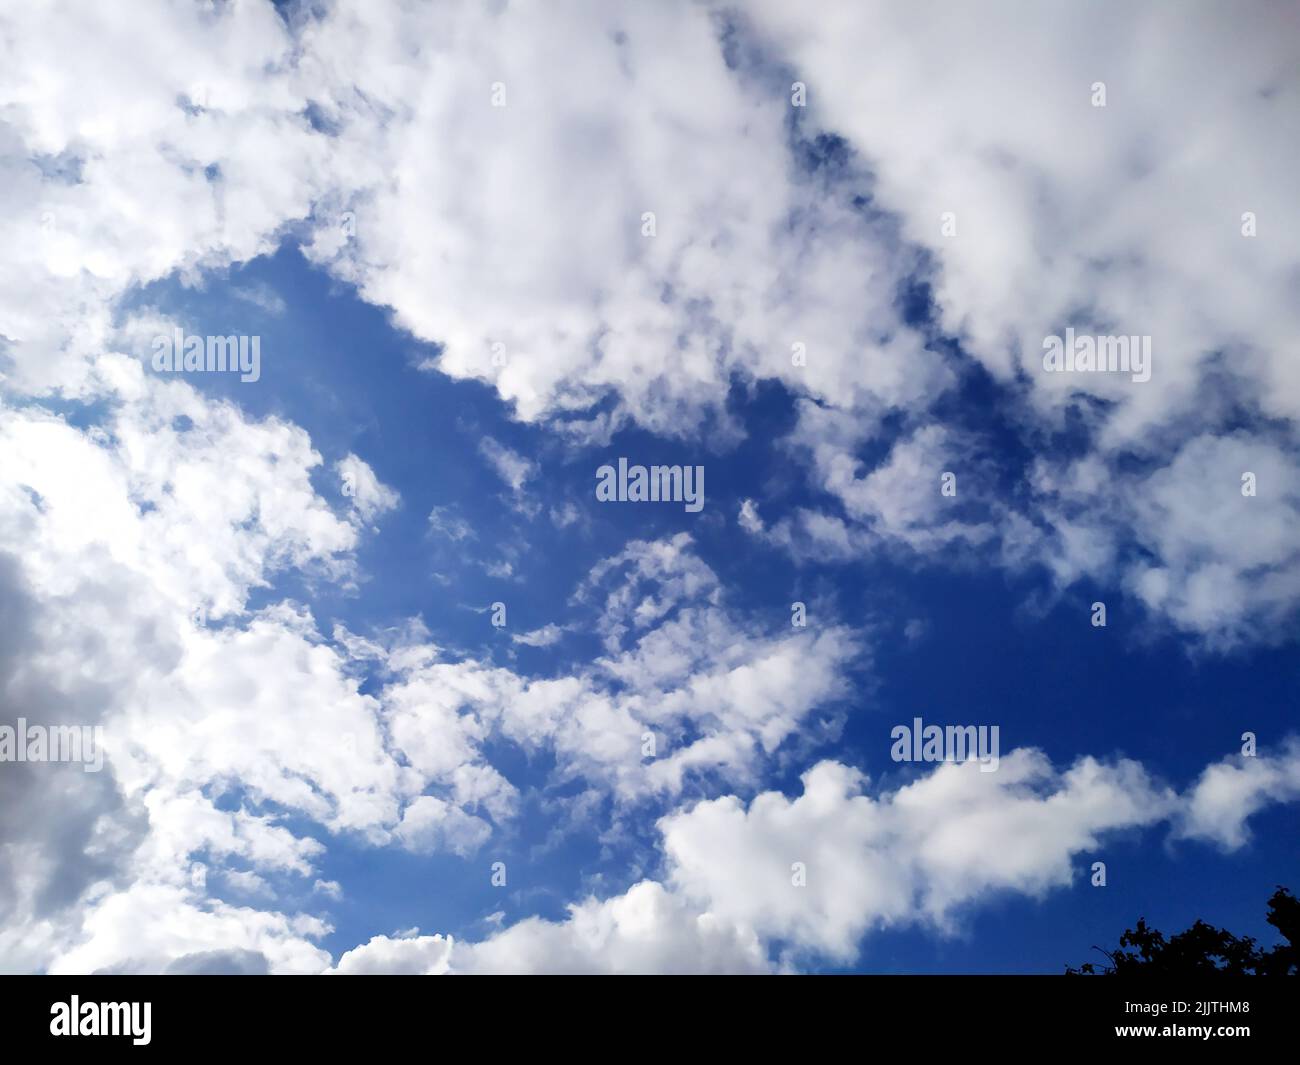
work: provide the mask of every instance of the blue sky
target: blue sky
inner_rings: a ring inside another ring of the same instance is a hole
[[[3,764],[4,971],[476,972],[663,971],[1059,972],[1143,917],[1168,932],[1200,919],[1271,942],[1263,901],[1297,876],[1300,518],[1293,167],[1300,94],[1282,6],[1262,4],[1229,41],[1251,64],[1219,63],[1224,15],[1206,6],[1178,26],[1154,7],[1105,19],[996,4],[976,25],[950,8],[933,26],[885,5],[847,6],[805,25],[775,4],[485,8],[337,4],[142,9],[111,30],[84,13],[50,42],[39,15],[10,28],[29,47],[0,108],[15,224],[0,333],[0,587],[11,622],[0,648],[0,719],[103,727],[108,769]],[[1152,376],[1046,372],[1039,343],[1064,330],[1152,338]],[[155,371],[149,344],[171,332],[260,338],[261,377]],[[705,505],[597,501],[598,468],[619,461],[704,468]],[[893,761],[891,729],[924,723],[998,727],[999,765]],[[118,63],[144,28],[190,61],[146,74]],[[1153,55],[1136,51],[1118,26],[1141,16],[1168,35]],[[81,87],[51,73],[57,51],[91,54]]]
[[[415,368],[435,351],[392,328],[383,315],[314,270],[289,246],[194,290],[166,281],[139,294],[199,334],[225,334],[243,325],[263,336],[268,389],[245,389],[223,378],[216,383],[257,416],[278,415],[306,428],[327,462],[352,450],[364,454],[382,481],[399,490],[404,504],[357,553],[363,584],[352,592],[313,595],[312,606],[324,628],[338,621],[360,631],[421,617],[435,643],[540,676],[557,676],[598,652],[588,617],[565,602],[593,565],[631,540],[690,534],[702,559],[722,576],[736,605],[776,628],[788,623],[789,602],[810,599],[818,612],[872,632],[872,652],[847,696],[824,708],[843,717],[840,735],[813,748],[862,769],[887,788],[909,779],[911,768],[890,761],[889,729],[899,722],[996,722],[1008,745],[1040,747],[1057,764],[1094,752],[1134,758],[1176,787],[1185,787],[1246,730],[1285,736],[1299,683],[1293,649],[1268,648],[1211,657],[1193,655],[1177,637],[1157,633],[1120,598],[1104,632],[1091,627],[1089,605],[1107,589],[1085,586],[1057,596],[1041,573],[1005,574],[887,559],[825,565],[742,539],[731,519],[744,499],[776,497],[788,507],[813,499],[775,443],[793,426],[792,397],[778,385],[732,396],[746,439],[724,451],[632,430],[615,434],[607,446],[559,447],[542,431],[519,425],[488,390]],[[1259,900],[1297,876],[1293,812],[1280,808],[1260,817],[1250,851],[1225,858],[1214,847],[1189,841],[1167,846],[1132,832],[1077,858],[1076,884],[1041,900],[996,898],[973,910],[954,935],[895,929],[870,938],[852,972],[1052,971],[1111,941],[1141,914],[1161,928],[1180,928],[1199,918],[1268,939]],[[327,947],[339,952],[379,931],[417,927],[473,938],[491,913],[562,920],[567,901],[587,891],[626,888],[647,858],[628,847],[604,853],[588,839],[570,839],[546,853],[537,852],[553,826],[540,806],[553,762],[525,757],[507,743],[496,754],[520,786],[538,790],[510,836],[473,857],[405,855],[337,845],[320,864],[322,875],[346,886]],[[592,506],[596,467],[621,455],[668,463],[704,463],[707,474],[707,521],[676,506]],[[478,446],[485,435],[539,461],[535,497],[575,502],[585,514],[579,531],[521,516]],[[996,438],[1005,432],[996,406],[1007,399],[976,369],[969,390],[953,402],[965,424]],[[576,631],[555,648],[514,647],[476,610],[505,601],[512,630],[574,623]],[[475,532],[463,550],[430,530],[429,512],[450,507]],[[494,556],[493,544],[522,550],[521,581],[489,576],[473,559]],[[504,895],[481,874],[485,857],[523,867],[528,887]],[[249,317],[247,301],[230,293],[254,288],[283,297],[285,313]],[[797,796],[803,764],[791,763],[763,785]],[[1104,890],[1088,886],[1087,865],[1104,858],[1112,879]],[[263,595],[302,594],[291,578]],[[914,640],[903,631],[914,620],[924,628]]]

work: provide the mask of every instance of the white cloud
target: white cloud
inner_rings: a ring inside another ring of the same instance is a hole
[[[341,132],[334,146],[356,179],[339,197],[356,207],[356,238],[340,242],[334,222],[318,232],[313,254],[418,336],[444,345],[434,365],[444,373],[491,382],[524,419],[571,418],[599,437],[627,415],[658,431],[676,434],[723,410],[731,376],[785,378],[822,396],[861,397],[888,404],[923,397],[943,377],[938,362],[899,321],[892,301],[901,266],[874,223],[850,201],[858,188],[834,188],[798,173],[787,146],[788,101],[727,68],[714,15],[702,5],[577,4],[559,11],[528,2],[493,12],[473,5],[399,9],[345,4],[304,32],[306,86]],[[795,342],[811,352],[806,372],[791,366]],[[613,420],[591,410],[607,394],[616,401]],[[492,107],[493,82],[504,85],[506,107]],[[418,63],[405,45],[414,38],[426,43]],[[642,236],[645,212],[654,213],[655,236]],[[562,49],[566,63],[554,64],[551,50]],[[684,180],[679,160],[693,160]]]
[[[485,820],[466,813],[458,807],[432,796],[425,795],[417,798],[404,811],[401,823],[395,831],[395,835],[407,849],[420,853],[447,850],[463,856],[472,855],[490,837],[492,828]]]
[[[369,524],[378,516],[396,507],[400,501],[399,493],[379,481],[371,467],[354,454],[350,453],[334,465],[339,476],[342,492],[350,501],[361,522]]]
[[[1266,804],[1300,798],[1299,758],[1293,742],[1282,758],[1229,760],[1211,766],[1184,796],[1157,784],[1140,764],[1122,759],[1108,764],[1086,757],[1058,770],[1038,750],[1018,749],[1003,758],[997,774],[980,773],[976,763],[942,764],[910,783],[870,793],[863,774],[836,761],[822,761],[803,775],[803,792],[792,799],[778,792],[762,792],[747,804],[734,795],[703,801],[659,820],[667,874],[663,883],[643,880],[620,895],[571,904],[565,921],[525,918],[477,943],[429,937],[395,942],[382,937],[342,958],[373,954],[373,971],[493,973],[665,973],[773,971],[822,959],[852,963],[865,936],[884,927],[921,924],[951,935],[967,910],[1008,892],[1038,897],[1076,882],[1088,857],[1115,833],[1173,825],[1176,835],[1212,838],[1231,848],[1243,844],[1242,820]]]
[[[344,975],[441,975],[449,970],[449,957],[455,942],[449,937],[434,935],[393,939],[386,936],[376,936],[367,943],[343,954],[332,972]]]
[[[799,949],[851,961],[862,936],[873,927],[922,920],[945,923],[955,907],[1001,889],[1033,894],[1070,883],[1073,858],[1111,829],[1149,824],[1161,818],[1171,799],[1152,787],[1139,765],[1123,762],[1109,768],[1087,759],[1061,775],[1036,751],[1018,750],[1003,758],[997,774],[981,774],[974,763],[940,766],[920,780],[874,799],[861,793],[863,778],[855,771],[836,762],[823,762],[804,774],[803,794],[791,801],[778,793],[761,793],[746,807],[733,797],[705,801],[660,821],[672,887],[719,917],[756,930],[764,939],[790,942]],[[803,863],[807,886],[795,886],[794,863]]]
[[[147,1],[116,17],[63,4],[63,10],[30,8],[5,12],[2,105],[7,119],[0,141],[0,164],[5,176],[0,228],[6,252],[0,265],[0,332],[10,341],[4,386],[19,393],[85,395],[97,390],[91,368],[112,334],[114,300],[132,285],[182,271],[195,280],[203,268],[242,261],[273,249],[286,222],[306,217],[331,184],[328,145],[302,115],[307,100],[291,87],[292,39],[272,6],[259,2],[209,10]],[[150,62],[137,62],[140,40],[150,41]],[[60,166],[33,165],[41,160],[59,160]]]
[[[549,973],[572,974],[703,973],[758,973],[770,970],[768,959],[752,932],[738,930],[708,914],[698,913],[654,881],[643,881],[619,896],[603,901],[592,899],[570,905],[568,919],[558,923],[530,917],[477,944],[458,943],[452,955],[452,971],[464,973]]]
[[[1207,767],[1188,796],[1181,831],[1184,836],[1214,841],[1227,850],[1238,849],[1248,841],[1246,822],[1249,817],[1269,804],[1300,800],[1300,742],[1292,738],[1279,755],[1264,754],[1230,759]]]
[[[1195,413],[1198,381],[1211,353],[1228,352],[1228,369],[1246,379],[1252,397],[1275,415],[1300,415],[1300,381],[1292,355],[1300,314],[1290,294],[1297,262],[1290,178],[1300,161],[1295,50],[1283,6],[1264,6],[1250,20],[1215,5],[1196,5],[1180,18],[1163,9],[1110,1],[1072,9],[1007,0],[955,11],[929,2],[902,6],[880,0],[827,10],[812,20],[779,1],[761,0],[744,13],[808,86],[809,119],[844,136],[871,161],[879,204],[900,217],[905,235],[936,258],[936,296],[946,327],[1002,380],[1023,364],[1037,402],[1060,405],[1074,389],[1095,392],[1121,405],[1109,423],[1112,445],[1177,412]],[[1154,376],[1147,386],[1101,375],[1043,375],[1042,339],[1093,322],[1103,331],[1154,336]],[[1259,238],[1242,237],[1241,216],[1247,210],[1259,216]],[[947,237],[941,228],[943,212],[956,214],[957,233]],[[1095,82],[1106,83],[1106,107],[1093,107]]]
[[[765,527],[760,515],[755,500],[746,498],[742,502],[738,514],[738,521],[743,530],[751,534],[757,535],[764,533]]]
[[[765,632],[726,608],[717,576],[699,558],[688,535],[665,540],[633,542],[622,552],[597,564],[575,594],[575,604],[599,611],[596,628],[606,634],[607,656],[555,678],[534,679],[470,660],[443,661],[436,647],[393,649],[403,665],[381,695],[394,742],[425,779],[449,786],[458,767],[482,765],[478,752],[489,738],[500,735],[529,749],[548,748],[555,752],[558,777],[599,781],[627,802],[679,794],[689,775],[719,773],[738,783],[748,782],[783,744],[794,741],[809,714],[846,693],[844,671],[864,650],[845,626],[827,625],[816,631]],[[647,731],[655,738],[655,757],[647,761],[643,753]]]
[[[434,507],[428,517],[429,528],[432,533],[446,537],[456,543],[476,537],[472,527],[462,518],[458,516],[448,507]]]
[[[1116,472],[1094,457],[1055,466],[1041,460],[1034,471],[1034,488],[1050,533],[1033,536],[1014,553],[1018,562],[1027,556],[1045,562],[1063,586],[1085,575],[1110,577],[1150,610],[1185,632],[1200,635],[1211,647],[1229,647],[1245,642],[1275,642],[1285,637],[1287,619],[1300,599],[1300,548],[1291,532],[1300,521],[1300,462],[1268,439],[1239,432],[1225,437],[1205,434],[1189,439],[1165,465],[1135,473]],[[1243,492],[1243,475],[1254,474],[1254,496]]]
[[[570,905],[568,918],[560,922],[529,917],[475,944],[437,935],[391,939],[381,935],[342,955],[333,971],[342,974],[515,974],[762,973],[771,967],[755,936],[729,927],[710,916],[696,912],[652,880],[633,885],[625,894],[602,902],[592,898]]]
[[[252,283],[233,287],[231,291],[235,297],[260,309],[273,317],[282,317],[288,309],[286,302],[275,290],[265,283]]]
[[[520,634],[515,634],[511,637],[513,642],[527,646],[536,647],[546,647],[554,645],[563,637],[565,629],[552,623],[538,629]]]
[[[536,476],[537,470],[535,463],[489,436],[481,440],[479,450],[497,475],[516,494],[520,493],[528,480]]]
[[[308,915],[287,916],[208,900],[198,900],[179,887],[139,883],[123,891],[90,901],[82,923],[82,941],[50,964],[51,974],[88,973],[103,969],[157,973],[186,956],[216,951],[246,951],[262,955],[271,971],[282,973],[317,973],[327,967],[331,958],[314,943],[332,929],[326,924]]]

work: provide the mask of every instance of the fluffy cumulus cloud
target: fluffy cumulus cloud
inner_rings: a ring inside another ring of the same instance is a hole
[[[1068,10],[1010,1],[957,12],[936,3],[842,5],[810,18],[779,2],[745,5],[748,22],[807,84],[810,120],[850,141],[870,166],[879,203],[896,216],[905,239],[926,251],[939,326],[1003,385],[1024,396],[1038,423],[1027,436],[1099,527],[1086,530],[1032,490],[1024,512],[991,514],[1006,558],[1042,564],[1067,583],[1082,575],[1114,583],[1182,630],[1221,645],[1269,636],[1300,601],[1293,577],[1294,551],[1275,542],[1278,521],[1296,524],[1294,431],[1237,431],[1240,408],[1293,421],[1300,409],[1295,346],[1296,213],[1288,206],[1300,91],[1288,6],[1261,3],[1244,18],[1214,5],[1194,4],[1187,18],[1172,19],[1156,7],[1106,3]],[[776,534],[833,551],[860,552],[875,544],[876,511],[865,521],[858,509],[874,475],[845,481],[849,455],[815,464],[816,476],[841,510],[808,515]],[[1151,337],[1152,376],[1044,372],[1043,341],[1069,328],[1088,334]],[[1053,461],[1050,433],[1069,416],[1087,429],[1086,477],[1074,476],[1076,463]],[[1240,510],[1240,476],[1260,465],[1278,474],[1250,511]],[[818,424],[800,426],[815,455],[839,444]],[[935,471],[930,465],[909,480],[902,497],[933,490]],[[925,533],[937,548],[952,539],[948,520],[931,516]],[[1146,561],[1137,563],[1113,545],[1137,536]],[[908,457],[896,449],[876,472],[886,476]],[[1172,505],[1170,491],[1191,478],[1198,488]],[[1212,515],[1238,515],[1211,533]]]
[[[1035,751],[1019,750],[1004,760],[995,774],[982,774],[975,763],[944,765],[918,781],[873,799],[861,793],[860,773],[836,762],[822,762],[803,776],[803,794],[792,801],[778,793],[763,793],[746,808],[734,798],[710,800],[660,822],[674,887],[719,916],[759,931],[764,937],[851,961],[862,936],[871,927],[922,919],[944,922],[958,905],[1002,889],[1034,894],[1069,884],[1074,874],[1072,858],[1111,829],[1144,825],[1160,819],[1171,799],[1154,788],[1139,765],[1124,762],[1108,768],[1088,759],[1060,774]]]
[[[376,936],[367,943],[344,953],[339,959],[333,972],[345,975],[440,975],[447,972],[453,941],[440,935],[391,938],[387,936]]]
[[[479,941],[450,941],[441,936],[379,937],[340,958],[339,972],[394,971],[416,973],[755,972],[791,969],[817,958],[851,962],[864,935],[883,926],[918,924],[949,932],[962,908],[1002,892],[1036,896],[1077,883],[1083,874],[1083,857],[1116,833],[1174,825],[1179,835],[1212,839],[1231,849],[1242,845],[1241,821],[1270,801],[1286,801],[1296,794],[1297,752],[1292,745],[1279,754],[1213,764],[1184,795],[1162,785],[1139,764],[1125,759],[1104,763],[1087,757],[1058,770],[1037,750],[1012,751],[995,774],[981,773],[975,763],[941,765],[911,783],[871,793],[861,772],[835,761],[821,761],[803,775],[801,795],[761,792],[747,804],[734,795],[702,801],[659,820],[666,871],[665,881],[642,880],[620,895],[572,904],[564,921],[526,919]]]
[[[1267,411],[1292,417],[1300,412],[1300,384],[1294,361],[1296,217],[1288,205],[1291,172],[1299,159],[1292,12],[1285,4],[1260,4],[1245,17],[1211,4],[1193,4],[1183,19],[1154,6],[1104,3],[1064,10],[1020,0],[955,11],[934,1],[902,6],[881,1],[822,11],[816,19],[778,2],[747,4],[744,11],[809,87],[809,108],[818,124],[844,135],[869,158],[882,204],[899,215],[906,236],[937,257],[936,299],[947,330],[968,341],[968,350],[1001,378],[1025,369],[1042,404],[1062,404],[1075,389],[1093,392],[1122,407],[1109,424],[1115,444],[1155,421],[1194,412],[1205,364],[1220,356]],[[1041,373],[1042,340],[1067,328],[1153,337],[1153,387],[1132,387],[1126,378]],[[1259,237],[1243,238],[1244,212],[1256,215]],[[942,226],[946,212],[955,214],[955,229]]]
[[[753,930],[741,928],[692,908],[653,880],[634,884],[626,893],[604,901],[590,899],[572,906],[565,922],[552,922],[534,918],[518,923],[483,942],[459,945],[452,956],[453,972],[586,973],[756,973],[770,970],[767,956]]]
[[[912,783],[871,795],[866,793],[861,773],[834,761],[822,761],[803,776],[803,793],[794,800],[775,792],[759,794],[747,807],[733,796],[710,800],[660,820],[671,886],[716,917],[788,946],[797,954],[819,953],[850,962],[865,932],[886,925],[919,921],[947,929],[961,908],[996,893],[1015,892],[1037,896],[1082,877],[1082,858],[1109,834],[1170,823],[1179,835],[1210,839],[1232,849],[1244,844],[1243,819],[1271,802],[1291,801],[1296,795],[1297,752],[1293,744],[1279,754],[1215,764],[1183,795],[1160,784],[1139,764],[1125,759],[1106,764],[1087,757],[1061,771],[1039,752],[1020,748],[1003,759],[997,773],[984,774],[974,762],[942,765]]]
[[[4,298],[0,302],[0,333],[7,340],[0,365],[8,388],[37,393],[94,394],[91,368],[112,335],[114,300],[131,284],[244,260],[273,249],[284,224],[307,216],[328,187],[329,153],[305,115],[306,100],[291,84],[294,41],[271,4],[205,5],[145,3],[123,12],[83,12],[73,4],[6,12],[0,97],[0,164],[4,169]],[[140,62],[140,41],[150,41],[150,61]]]
[[[1247,820],[1254,813],[1275,802],[1293,801],[1300,796],[1300,742],[1291,739],[1281,754],[1262,758],[1244,757],[1219,763],[1207,768],[1197,781],[1186,802],[1182,834],[1189,837],[1210,840],[1227,849],[1235,849],[1245,844],[1248,838]]]
[[[353,182],[315,233],[312,254],[417,335],[443,346],[433,366],[447,374],[490,381],[524,419],[555,418],[586,434],[608,432],[610,418],[590,411],[606,395],[616,400],[615,415],[676,435],[711,415],[720,416],[733,377],[795,379],[794,344],[814,353],[798,386],[819,395],[859,396],[867,407],[914,402],[944,378],[940,360],[900,323],[893,296],[902,275],[889,228],[854,204],[866,186],[834,182],[799,169],[790,146],[788,93],[722,47],[726,16],[698,4],[610,5],[592,2],[552,8],[534,2],[503,7],[342,4],[303,30],[302,86],[338,132],[334,143]],[[410,40],[422,41],[420,61],[411,61]]]
[[[1284,639],[1300,593],[1300,548],[1293,531],[1300,513],[1300,463],[1295,452],[1270,439],[1237,431],[1221,435],[1202,433],[1183,442],[1167,465],[1125,472],[1111,469],[1094,456],[1057,466],[1040,459],[1032,473],[1033,488],[1043,504],[1041,515],[1050,531],[1047,540],[1010,546],[1012,553],[1045,550],[1044,562],[1062,584],[1088,574],[1104,573],[1146,607],[1185,631],[1202,634],[1211,647],[1226,648],[1253,641],[1274,642]]]
[[[570,906],[568,919],[560,923],[532,917],[479,942],[458,942],[439,935],[396,937],[379,936],[343,955],[332,972],[343,974],[397,973],[418,975],[562,973],[566,974],[711,973],[729,974],[769,972],[772,968],[757,936],[692,908],[657,882],[646,880],[632,886],[626,893],[601,902],[591,898]]]
[[[157,926],[155,962],[238,940],[228,927],[257,918],[256,938],[299,937],[279,959],[309,969],[301,935],[326,927],[314,920],[206,908],[198,858],[229,865],[232,885],[259,886],[252,869],[303,876],[322,846],[244,808],[218,808],[215,797],[236,785],[261,802],[297,809],[336,831],[368,829],[396,818],[402,774],[382,745],[373,708],[316,636],[309,614],[287,601],[252,614],[248,594],[290,568],[346,582],[358,532],[312,491],[308,474],[321,461],[300,429],[273,421],[252,423],[230,406],[202,402],[188,386],[142,381],[139,365],[123,361],[106,426],[88,432],[38,408],[0,409],[0,430],[9,458],[0,474],[0,557],[19,636],[3,679],[5,711],[45,725],[101,726],[107,755],[104,772],[5,772],[6,864],[13,862],[0,901],[6,916],[6,964],[105,966],[123,961],[111,945],[146,947],[132,930],[154,922],[159,898],[175,905],[175,937]],[[345,757],[336,738],[346,732],[357,740]],[[242,476],[228,476],[232,456]]]
[[[251,613],[246,605],[249,586],[270,580],[274,561],[341,574],[358,533],[306,489],[293,511],[263,513],[285,545],[248,517],[246,497],[180,489],[197,471],[118,468],[128,456],[54,418],[14,413],[6,426],[17,461],[7,469],[10,531],[46,545],[25,565],[6,563],[13,612],[32,611],[19,632],[53,631],[49,644],[31,642],[6,688],[7,704],[23,708],[30,720],[104,721],[112,775],[5,775],[11,890],[2,901],[13,919],[10,963],[64,970],[158,970],[183,957],[230,947],[257,953],[274,971],[315,971],[329,923],[316,916],[249,909],[250,896],[277,896],[276,885],[309,883],[326,840],[348,834],[361,844],[470,856],[518,810],[519,790],[485,759],[484,744],[500,738],[555,754],[558,776],[603,781],[622,802],[671,801],[690,774],[719,774],[737,784],[748,783],[812,710],[842,694],[842,671],[859,649],[846,630],[770,636],[725,609],[718,580],[693,554],[689,540],[636,544],[598,569],[580,591],[585,601],[607,584],[605,603],[586,603],[595,625],[629,611],[626,580],[659,605],[635,623],[641,634],[627,649],[566,676],[536,679],[471,659],[448,659],[416,625],[384,645],[339,630],[327,641],[307,610],[287,600]],[[160,512],[213,545],[205,557],[230,564],[193,576],[188,553],[160,557],[142,546]],[[98,494],[85,497],[60,489],[59,474],[102,463]],[[320,459],[306,447],[295,471],[272,424],[281,492]],[[164,386],[191,401],[192,432],[203,433],[206,415],[234,416],[229,408],[200,409],[186,386]],[[366,662],[389,679],[373,696],[360,693],[357,666]],[[111,610],[119,633],[138,625],[138,638],[110,643],[96,637]],[[290,830],[265,810],[291,811],[317,826],[313,835]],[[163,905],[173,921],[141,938],[133,933]],[[616,931],[643,910],[630,902],[612,911]],[[658,737],[662,758],[643,759],[645,735]],[[39,833],[21,811],[46,803]],[[220,881],[244,896],[236,906],[214,889]],[[26,457],[37,448],[47,457],[40,476]],[[184,594],[179,602],[148,591],[156,585]],[[236,789],[242,800],[234,809],[216,799]],[[258,427],[244,424],[246,460]],[[153,669],[139,670],[139,654],[149,647]],[[124,588],[134,611],[122,615]]]
[[[321,4],[8,5],[0,38],[0,699],[31,722],[103,725],[106,771],[5,765],[0,791],[0,969],[214,972],[767,971],[817,956],[847,960],[871,928],[915,920],[946,929],[964,907],[999,891],[1036,894],[1071,883],[1079,856],[1106,834],[1169,823],[1177,836],[1240,847],[1256,810],[1300,796],[1296,750],[1212,766],[1182,795],[1133,762],[1084,759],[1060,769],[1031,749],[1012,752],[995,775],[953,765],[884,791],[841,762],[817,762],[796,798],[763,789],[770,769],[802,765],[841,725],[851,672],[871,660],[866,638],[846,623],[799,630],[743,610],[686,534],[636,538],[595,565],[566,604],[599,650],[540,673],[436,644],[420,626],[360,634],[315,615],[311,591],[359,592],[357,554],[403,503],[360,453],[327,450],[287,416],[262,416],[147,369],[147,337],[178,324],[128,302],[150,281],[203,279],[297,240],[307,258],[432,348],[425,370],[488,384],[517,418],[586,443],[633,424],[666,436],[733,442],[746,431],[728,397],[773,381],[794,396],[796,417],[782,446],[807,478],[810,498],[778,518],[746,500],[738,521],[753,538],[848,563],[879,548],[1043,566],[1062,588],[1084,577],[1109,581],[1179,629],[1222,647],[1271,638],[1300,604],[1296,239],[1291,187],[1300,157],[1293,13],[1264,5],[1248,18],[1209,4],[1187,19],[1154,7],[945,6],[845,3],[811,18],[786,4],[414,3]],[[492,759],[502,743],[547,760],[547,785],[588,788],[599,827],[615,833],[633,810],[657,819],[659,876],[571,904],[563,921],[526,918],[478,941],[381,934],[334,959],[322,947],[338,885],[320,878],[322,855],[335,844],[470,857],[517,822],[527,791]],[[1018,402],[1010,431],[1036,452],[1009,503],[977,432],[944,416],[973,374]],[[1152,337],[1152,380],[1042,372],[1042,338],[1072,328]],[[530,521],[539,460],[486,437],[478,456]],[[454,505],[430,513],[429,531],[458,545],[476,534]],[[562,649],[573,623],[554,618],[511,645]],[[236,297],[273,315],[286,312],[277,294],[251,285]],[[790,107],[793,80],[806,83],[808,108]],[[908,295],[925,290],[934,304],[918,317]]]
[[[364,522],[370,522],[380,515],[396,507],[400,501],[399,493],[379,481],[371,467],[356,455],[350,453],[334,465],[339,478],[340,490],[351,502],[359,519]]]
[[[854,560],[874,549],[903,550],[929,557],[960,557],[995,541],[1008,512],[989,484],[990,463],[981,456],[978,442],[965,433],[935,424],[921,425],[895,441],[885,457],[873,466],[856,456],[871,440],[871,430],[852,413],[804,401],[798,407],[799,417],[790,445],[807,460],[814,483],[836,501],[837,509],[801,506],[769,526],[754,500],[746,500],[737,520],[746,532],[804,558],[815,557]]]
[[[591,629],[605,633],[609,653],[562,676],[535,678],[471,659],[451,660],[428,642],[400,643],[383,651],[393,678],[380,695],[389,730],[412,767],[465,804],[483,806],[499,819],[508,816],[516,801],[516,789],[481,758],[483,747],[494,738],[504,738],[528,750],[548,749],[555,757],[558,778],[603,782],[622,803],[676,797],[691,779],[719,777],[735,783],[751,783],[785,744],[796,746],[813,710],[828,709],[846,693],[846,672],[865,651],[860,640],[845,626],[771,632],[727,607],[718,578],[696,555],[687,535],[666,541],[635,542],[619,555],[598,564],[576,594],[592,616]]]

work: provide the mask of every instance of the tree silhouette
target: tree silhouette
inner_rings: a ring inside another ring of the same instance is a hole
[[[1169,938],[1140,919],[1136,927],[1123,932],[1115,952],[1100,949],[1111,964],[1098,966],[1088,961],[1077,968],[1067,967],[1067,975],[1147,975],[1170,976],[1215,974],[1234,975],[1300,975],[1300,901],[1287,888],[1279,887],[1269,899],[1267,922],[1279,931],[1286,941],[1262,951],[1251,937],[1238,937],[1198,919],[1192,927]]]

